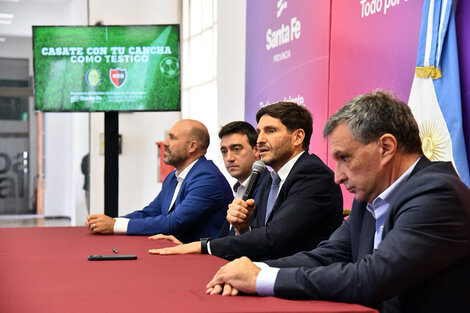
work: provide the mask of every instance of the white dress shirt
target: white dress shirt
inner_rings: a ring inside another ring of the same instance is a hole
[[[246,190],[250,180],[249,178],[252,176],[249,176],[244,182],[240,184],[239,182],[235,183],[233,187],[234,194],[234,198],[237,199],[241,199]],[[210,241],[208,244],[208,251],[210,255]],[[231,230],[233,226],[230,224],[229,230]]]
[[[249,176],[248,178],[244,180],[241,184],[238,182],[234,184],[233,188],[234,194],[234,198],[239,198],[241,199],[247,188],[250,180],[249,178],[252,176]]]

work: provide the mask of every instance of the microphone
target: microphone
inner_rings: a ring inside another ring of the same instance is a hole
[[[245,192],[242,197],[242,200],[245,201],[248,199],[252,198],[256,186],[262,174],[266,169],[266,165],[261,161],[255,161],[252,167],[253,170],[251,175],[250,176],[248,185]]]

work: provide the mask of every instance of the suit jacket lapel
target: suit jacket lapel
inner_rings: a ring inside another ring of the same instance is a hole
[[[290,181],[298,179],[296,173],[295,173],[298,167],[299,169],[304,159],[310,155],[306,152],[304,152],[294,164],[284,182],[281,182],[282,186],[279,191],[268,220],[268,222],[271,218],[271,217],[279,207],[280,203],[284,202],[288,195],[285,194],[285,189],[293,184],[294,183]],[[271,177],[270,182],[268,187],[268,193],[269,195],[269,190],[271,186],[272,179]],[[264,216],[265,216],[267,201],[267,196],[266,199],[266,204],[264,207]]]
[[[422,155],[420,159],[413,170],[412,171],[409,176],[408,179],[421,170],[431,165],[433,163],[423,155]]]
[[[176,198],[174,203],[171,208],[168,212],[169,213],[174,210],[177,205],[181,202],[181,198],[184,193],[188,182],[191,180],[191,176],[196,172],[198,167],[201,163],[202,161],[207,159],[203,156],[201,156],[187,174],[182,183],[179,190],[179,193]],[[174,191],[176,187],[178,183],[178,182],[175,175],[173,175],[175,180],[171,182],[175,185],[172,185]],[[166,206],[168,208],[171,202],[173,196],[172,192],[170,197]]]
[[[360,243],[358,249],[358,257],[359,259],[373,252],[375,232],[376,221],[372,215],[368,210],[367,212],[365,201],[362,209],[364,213],[362,227],[360,233]],[[418,162],[408,178],[408,179],[421,170],[427,167],[433,163],[423,155]],[[393,203],[391,203],[384,224],[383,239],[386,234],[388,228],[389,221],[389,217],[393,209]]]
[[[358,260],[373,252],[375,232],[376,225],[376,221],[370,212],[364,208],[365,212],[364,213],[360,239],[358,250]]]
[[[354,262],[368,254],[373,253],[373,246],[375,230],[375,220],[371,213],[366,209],[367,202],[359,202],[354,200],[352,207],[350,216],[348,218],[348,222],[351,227],[351,246],[352,258]]]

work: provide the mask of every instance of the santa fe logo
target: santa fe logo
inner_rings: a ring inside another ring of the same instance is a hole
[[[117,68],[115,69],[110,69],[110,71],[109,73],[111,82],[118,88],[122,87],[122,86],[125,82],[127,77],[127,73],[126,69]]]

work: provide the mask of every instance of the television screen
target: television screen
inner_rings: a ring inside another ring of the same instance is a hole
[[[179,32],[179,25],[152,25],[136,26],[33,26],[33,45],[35,92],[35,109],[41,111],[167,111],[180,110]]]

